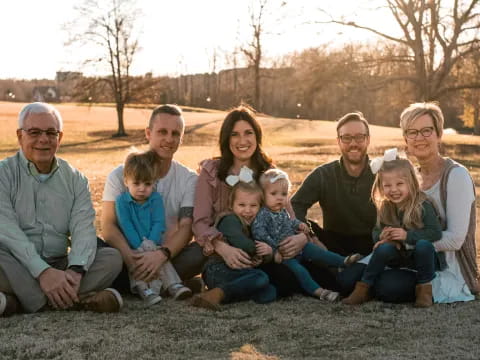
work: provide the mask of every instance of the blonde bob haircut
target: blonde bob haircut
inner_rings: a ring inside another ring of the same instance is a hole
[[[422,103],[416,103],[410,104],[407,108],[402,111],[400,118],[400,126],[404,135],[415,120],[424,115],[429,115],[432,119],[435,131],[438,137],[441,137],[443,133],[444,121],[444,117],[442,111],[439,106],[437,102],[424,102]]]

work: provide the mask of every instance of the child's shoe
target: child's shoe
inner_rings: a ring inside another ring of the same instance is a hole
[[[224,291],[219,288],[213,288],[213,289],[206,291],[196,295],[192,298],[191,305],[198,307],[204,308],[217,311],[221,309],[220,305],[225,297]]]
[[[363,258],[364,256],[358,253],[357,253],[350,255],[345,258],[344,262],[345,266],[349,266],[357,262]]]
[[[417,307],[423,307],[421,308],[429,307],[433,305],[432,294],[432,287],[431,283],[427,283],[425,284],[417,284],[415,289],[416,299],[414,306]]]
[[[154,291],[150,288],[146,288],[146,289],[140,292],[139,293],[141,297],[144,301],[145,307],[149,307],[161,301],[162,300],[161,296]]]
[[[360,281],[357,281],[355,287],[353,291],[347,298],[343,299],[342,303],[349,305],[359,305],[364,303],[370,300],[371,299],[370,292],[370,285],[364,282]]]
[[[326,289],[320,288],[315,291],[314,295],[318,297],[319,299],[328,301],[329,302],[336,302],[339,298],[340,294],[337,292]]]
[[[178,283],[170,286],[169,285],[168,291],[169,295],[175,300],[183,300],[188,298],[192,296],[192,291],[187,287],[180,283]]]

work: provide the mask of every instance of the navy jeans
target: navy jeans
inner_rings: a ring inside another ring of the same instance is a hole
[[[435,275],[435,270],[439,269],[435,251],[432,243],[424,240],[417,242],[416,250],[413,257],[413,267],[418,271],[414,271],[403,268],[394,268],[381,271],[377,276],[373,284],[372,290],[375,298],[383,302],[396,303],[411,302],[415,300],[415,286],[420,283],[426,283],[432,280]],[[342,272],[338,274],[337,281],[340,287],[341,294],[345,296],[349,295],[353,290],[357,281],[362,280],[367,267],[365,264],[356,263],[348,267]]]
[[[206,284],[209,289],[220,288],[224,291],[225,295],[224,303],[247,300],[252,300],[258,303],[268,303],[276,300],[277,295],[275,287],[270,284],[268,275],[260,269],[253,268],[245,269],[231,269],[223,262],[207,264],[206,268],[203,273],[203,278]]]
[[[397,248],[392,243],[386,243],[382,244],[375,249],[369,263],[366,268],[362,277],[362,281],[372,286],[378,277],[384,270],[386,266],[395,267],[406,267],[417,271],[417,283],[422,284],[430,282],[435,276],[435,260],[436,254],[432,243],[426,240],[420,240],[415,244],[415,249],[411,250],[412,254],[412,259],[405,259]]]

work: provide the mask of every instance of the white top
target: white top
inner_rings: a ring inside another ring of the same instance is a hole
[[[189,207],[193,208],[194,204],[194,197],[197,178],[197,174],[192,170],[174,160],[173,159],[170,168],[167,174],[163,178],[159,179],[156,185],[156,191],[162,195],[164,201],[167,229],[171,230],[177,227],[178,221],[178,217],[180,209],[185,207]],[[123,165],[119,165],[108,176],[105,184],[102,201],[115,201],[116,197],[127,190],[123,180]]]
[[[435,303],[447,303],[459,301],[467,301],[474,300],[474,298],[465,282],[458,263],[455,252],[460,249],[464,242],[467,234],[470,217],[471,205],[475,198],[471,179],[466,168],[461,166],[452,169],[449,175],[447,183],[447,200],[446,198],[447,209],[443,208],[440,196],[440,180],[425,192],[436,205],[440,216],[446,220],[447,228],[442,233],[442,238],[433,244],[436,250],[445,252],[446,260],[448,268],[442,271],[437,272],[435,278],[432,282],[433,294]]]

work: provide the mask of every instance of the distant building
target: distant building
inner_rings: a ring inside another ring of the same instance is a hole
[[[34,101],[45,102],[59,102],[60,100],[59,92],[56,86],[37,86],[33,88],[32,95]]]

